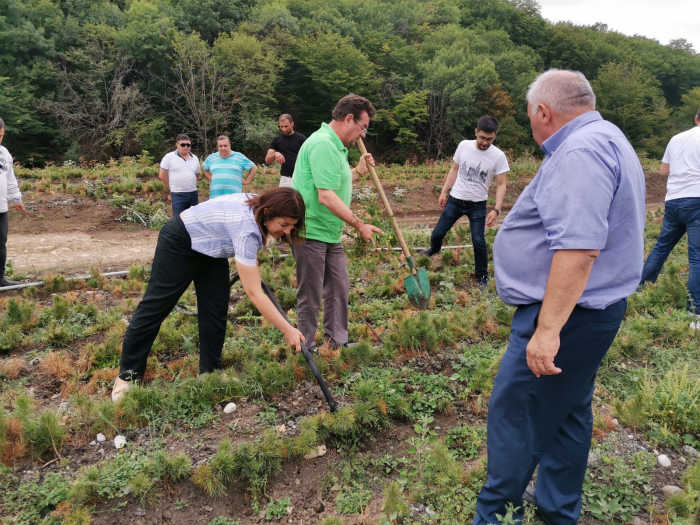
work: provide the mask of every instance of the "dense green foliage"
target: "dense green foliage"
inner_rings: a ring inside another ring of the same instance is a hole
[[[519,153],[532,148],[523,98],[529,82],[541,71],[553,66],[580,70],[594,82],[603,115],[620,125],[639,149],[658,156],[669,135],[692,124],[692,116],[700,103],[700,56],[681,39],[665,47],[653,40],[614,33],[601,23],[588,28],[564,23],[552,25],[542,18],[535,0],[340,0],[331,3],[313,0],[7,0],[0,3],[0,115],[7,123],[6,145],[22,163],[43,163],[48,160],[106,159],[148,151],[158,155],[170,147],[172,135],[186,131],[194,139],[197,153],[210,153],[217,133],[229,132],[236,148],[261,161],[261,152],[276,131],[276,117],[281,111],[294,114],[298,130],[309,133],[328,118],[336,100],[351,91],[370,97],[380,111],[369,136],[374,151],[391,161],[449,154],[457,141],[472,134],[476,117],[488,112],[503,120],[498,144]]]

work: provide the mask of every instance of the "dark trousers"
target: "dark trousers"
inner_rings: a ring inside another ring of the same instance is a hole
[[[563,370],[560,374],[537,378],[527,366],[526,347],[535,330],[541,303],[518,307],[513,317],[509,347],[501,362],[489,404],[487,432],[488,480],[477,499],[477,514],[472,525],[498,524],[497,514],[504,515],[508,502],[522,509],[522,494],[539,464],[535,496],[536,504],[543,518],[551,525],[572,525],[577,523],[581,509],[581,494],[591,441],[593,424],[591,404],[596,373],[617,332],[627,306],[627,299],[622,299],[601,311],[576,307],[560,333],[560,348],[554,364]]]
[[[457,199],[450,196],[435,228],[432,233],[431,238],[430,250],[433,255],[440,252],[444,238],[453,225],[463,216],[467,216],[469,220],[474,250],[475,270],[475,276],[478,281],[484,281],[488,279],[488,251],[485,237],[486,201],[474,202]]]
[[[686,233],[688,237],[688,252],[689,270],[688,289],[689,293],[688,310],[696,314],[700,314],[700,198],[682,198],[666,201],[662,228],[656,244],[650,253],[644,266],[641,279],[641,284],[648,281],[655,282],[664,263],[675,246]]]
[[[0,278],[3,278],[4,276],[5,267],[7,255],[6,245],[8,236],[9,224],[9,212],[0,213]]]
[[[198,204],[198,191],[190,192],[175,192],[171,193],[173,216],[177,216],[182,212]]]
[[[308,238],[302,245],[291,245],[296,264],[297,286],[297,326],[304,336],[308,346],[313,346],[317,327],[322,295],[324,311],[323,317],[324,333],[324,341],[337,345],[342,345],[348,342],[348,319],[349,279],[345,252],[342,243],[328,243]]]
[[[161,229],[152,266],[150,279],[143,299],[139,304],[129,324],[123,342],[120,378],[124,380],[141,379],[145,373],[148,355],[161,325],[190,284],[194,281],[197,300],[200,347],[200,373],[211,372],[219,367],[225,335],[229,297],[229,270],[228,259],[210,257],[192,250],[190,237],[180,218],[176,216]]]

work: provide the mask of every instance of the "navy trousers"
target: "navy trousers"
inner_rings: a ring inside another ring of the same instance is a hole
[[[591,405],[596,373],[603,358],[614,340],[627,306],[627,300],[623,299],[599,311],[576,306],[560,335],[560,349],[555,359],[555,365],[562,369],[561,374],[537,378],[527,366],[526,347],[535,330],[541,303],[518,307],[513,317],[509,346],[502,360],[489,404],[487,432],[488,466],[488,480],[477,499],[477,514],[472,525],[498,524],[497,514],[504,515],[508,502],[522,509],[522,495],[535,470],[539,466],[535,495],[536,503],[541,515],[549,525],[572,525],[578,522],[581,509],[581,493],[591,441],[593,421]]]
[[[430,251],[433,256],[441,251],[443,240],[451,228],[461,217],[466,215],[469,220],[474,251],[475,271],[475,277],[480,282],[486,282],[488,278],[488,250],[485,238],[486,201],[473,202],[462,200],[449,196],[447,202],[438,222],[431,235]]]
[[[198,204],[198,191],[196,190],[192,192],[175,192],[171,193],[173,216],[177,216],[182,212]]]

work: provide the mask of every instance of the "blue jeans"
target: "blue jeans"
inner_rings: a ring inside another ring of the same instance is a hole
[[[478,281],[486,281],[488,277],[488,250],[484,234],[485,230],[486,210],[486,201],[474,202],[457,199],[450,196],[435,228],[432,232],[430,250],[432,255],[439,253],[441,249],[443,240],[447,233],[462,216],[467,216],[469,220],[474,250],[475,268],[475,276]]]
[[[688,303],[688,308],[692,313],[700,314],[700,198],[682,198],[666,201],[662,229],[656,244],[650,253],[643,268],[641,283],[649,281],[655,282],[664,263],[675,246],[686,232],[688,236],[688,257],[690,269],[688,283],[688,289],[690,296]]]
[[[193,206],[198,205],[198,191],[190,192],[175,192],[171,193],[173,215],[174,217]]]
[[[535,331],[541,303],[518,307],[513,317],[509,345],[502,359],[489,403],[487,424],[488,480],[478,497],[473,525],[498,524],[497,514],[504,515],[508,502],[521,509],[518,516],[522,520],[522,495],[535,470],[539,466],[535,494],[536,504],[545,522],[551,525],[576,525],[581,509],[581,495],[591,441],[593,425],[591,403],[597,370],[615,337],[627,306],[627,299],[621,299],[601,311],[576,306],[560,332],[560,347],[554,362],[563,371],[557,375],[536,377],[526,363],[526,348]]]

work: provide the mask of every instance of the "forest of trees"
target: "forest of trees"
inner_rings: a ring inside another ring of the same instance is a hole
[[[628,37],[609,30],[605,24],[586,27],[544,21],[535,0],[205,0],[1,0],[0,5],[0,115],[8,127],[5,144],[20,162],[36,165],[59,160],[105,160],[147,151],[157,155],[172,147],[173,137],[182,131],[193,137],[197,152],[212,152],[218,133],[230,134],[234,149],[250,154],[257,162],[276,130],[276,116],[283,112],[293,113],[299,131],[310,133],[327,120],[336,101],[350,91],[369,97],[379,110],[368,137],[372,149],[385,161],[398,162],[451,155],[456,142],[471,135],[478,116],[487,112],[502,120],[499,146],[517,153],[534,150],[524,100],[527,87],[537,73],[554,66],[582,71],[592,82],[602,115],[619,125],[642,154],[659,157],[670,135],[691,126],[700,102],[700,55],[682,38],[665,45],[642,36]]]

